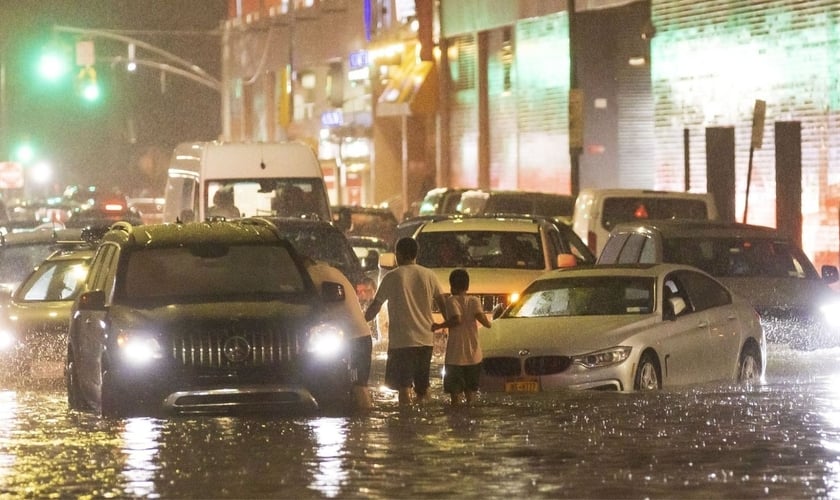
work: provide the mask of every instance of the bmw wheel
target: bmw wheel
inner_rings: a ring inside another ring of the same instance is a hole
[[[661,381],[660,370],[657,359],[654,354],[650,352],[645,352],[640,359],[635,379],[634,387],[636,391],[648,391],[661,389]]]
[[[751,344],[747,344],[742,350],[739,360],[738,381],[745,383],[751,383],[759,381],[761,373],[761,362],[760,355],[757,348]]]

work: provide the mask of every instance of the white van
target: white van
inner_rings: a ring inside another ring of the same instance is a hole
[[[276,143],[247,143],[194,142],[177,145],[169,168],[165,195],[164,222],[203,220],[215,216],[230,218],[258,216],[282,216],[318,218],[327,221],[331,220],[329,200],[320,164],[311,148],[306,144],[294,142]]]
[[[619,223],[650,219],[685,219],[718,220],[718,213],[713,196],[709,193],[700,193],[631,189],[596,189],[590,188],[581,190],[576,200],[572,220],[573,229],[595,254],[599,256],[613,227]]]

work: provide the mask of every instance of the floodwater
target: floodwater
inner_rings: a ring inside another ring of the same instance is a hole
[[[67,410],[63,388],[57,384],[36,389],[0,390],[0,498],[452,498],[840,498],[840,349],[801,352],[771,345],[766,383],[751,387],[723,384],[646,394],[566,393],[527,396],[483,395],[476,407],[451,409],[441,391],[439,377],[432,381],[436,399],[422,407],[399,409],[394,393],[377,391],[372,412],[344,418],[277,416],[104,419]]]

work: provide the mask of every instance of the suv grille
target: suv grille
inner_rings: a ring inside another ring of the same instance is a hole
[[[253,330],[245,331],[241,328],[220,328],[195,332],[183,332],[173,336],[171,350],[173,359],[184,366],[203,368],[222,368],[277,367],[297,358],[299,347],[295,336],[284,332]]]

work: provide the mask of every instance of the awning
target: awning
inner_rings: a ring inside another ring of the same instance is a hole
[[[376,117],[410,116],[415,115],[430,115],[435,113],[437,105],[437,81],[435,65],[429,61],[418,61],[413,60],[403,64],[378,98],[376,109]]]

